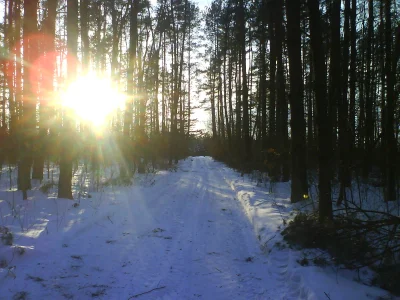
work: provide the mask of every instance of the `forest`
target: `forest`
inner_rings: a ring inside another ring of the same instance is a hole
[[[18,188],[27,200],[32,178],[40,181],[50,176],[49,163],[59,165],[58,198],[73,199],[71,184],[73,169],[81,161],[95,173],[103,166],[118,164],[121,181],[136,172],[145,173],[147,164],[173,164],[194,153],[193,144],[203,144],[207,154],[246,174],[256,171],[266,174],[270,182],[290,182],[292,203],[306,201],[311,195],[310,186],[315,183],[318,201],[317,224],[340,224],[339,238],[382,233],[387,239],[373,237],[375,243],[386,246],[380,249],[379,258],[389,254],[398,259],[399,216],[388,209],[399,199],[400,176],[398,156],[400,116],[398,101],[400,90],[400,2],[396,0],[213,0],[203,9],[193,0],[58,0],[3,0],[1,4],[3,16],[0,28],[0,166],[18,166]],[[379,200],[388,207],[384,212],[370,211],[362,204],[360,188],[363,184],[377,188]],[[207,128],[199,130],[195,123],[202,109],[210,116]],[[77,90],[70,92],[72,84],[86,79]],[[366,219],[358,218],[369,213]]]

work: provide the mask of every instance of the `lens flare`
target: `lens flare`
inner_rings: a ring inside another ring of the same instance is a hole
[[[74,82],[72,82],[61,96],[61,101],[64,106],[70,108],[77,117],[84,121],[88,121],[97,129],[105,127],[110,116],[117,108],[123,108],[125,100],[125,96],[114,87],[110,79],[97,77],[97,76],[90,74],[89,75],[80,77]]]

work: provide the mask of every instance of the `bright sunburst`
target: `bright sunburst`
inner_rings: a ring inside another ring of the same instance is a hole
[[[123,94],[119,93],[110,80],[105,78],[100,78],[91,74],[86,76],[78,78],[75,82],[71,83],[61,97],[61,100],[63,105],[72,109],[76,116],[83,120],[91,122],[98,130],[106,124],[108,118],[112,112],[118,108],[122,108],[125,100]]]

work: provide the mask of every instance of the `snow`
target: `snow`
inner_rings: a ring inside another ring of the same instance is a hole
[[[209,157],[189,157],[178,164],[176,170],[162,171],[148,175],[136,176],[131,187],[105,187],[98,192],[89,192],[93,197],[76,202],[45,195],[36,189],[30,193],[28,201],[22,201],[20,192],[9,190],[4,176],[0,191],[0,226],[8,227],[14,236],[14,246],[0,245],[0,299],[26,299],[86,299],[94,298],[107,299],[329,299],[373,299],[386,296],[388,292],[356,282],[354,273],[334,267],[302,266],[298,263],[304,256],[306,252],[285,247],[280,231],[295,208],[289,202],[289,183],[262,186]]]

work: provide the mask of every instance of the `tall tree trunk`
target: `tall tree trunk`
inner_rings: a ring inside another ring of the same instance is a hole
[[[226,65],[227,59],[227,47],[228,49],[227,40],[227,32],[225,32],[225,41],[223,59],[223,97],[224,113],[225,117],[226,129],[228,141],[228,145],[231,146],[231,137],[232,139],[231,132],[231,126],[229,118],[229,114],[227,104],[227,85],[228,85],[226,76],[227,74],[227,69]]]
[[[75,130],[72,124],[72,121],[69,116],[69,112],[65,109],[63,117],[62,145],[60,163],[60,174],[58,188],[58,198],[62,198],[73,199],[71,187],[72,179],[72,164],[73,158],[71,149],[71,143]],[[77,71],[75,62],[77,55],[78,24],[78,0],[67,0],[67,44],[68,48],[67,65],[67,77],[69,82],[73,82],[76,78]]]
[[[130,19],[129,51],[127,82],[127,97],[125,105],[123,132],[122,151],[121,149],[123,160],[120,166],[120,176],[122,177],[129,176],[131,168],[130,167],[132,161],[129,149],[130,147],[130,137],[132,129],[133,123],[133,102],[135,87],[135,74],[136,66],[138,31],[137,33],[138,19],[138,1],[131,0],[129,13]]]
[[[374,47],[373,38],[374,28],[373,30],[374,20],[374,11],[373,0],[368,0],[368,23],[366,47],[366,76],[365,80],[366,84],[365,88],[366,92],[365,107],[365,112],[366,116],[365,121],[365,154],[363,166],[363,177],[367,178],[369,174],[371,166],[371,153],[373,145],[374,136],[374,125],[373,108],[372,77],[371,73],[373,68],[372,59],[372,50]]]
[[[275,147],[276,126],[276,111],[275,107],[276,103],[276,96],[275,92],[276,80],[275,81],[276,75],[276,63],[277,51],[275,30],[274,21],[275,17],[274,16],[275,9],[274,8],[275,2],[271,2],[269,5],[269,15],[268,30],[270,41],[270,65],[269,72],[270,70],[269,83],[269,104],[268,108],[269,116],[269,144],[271,148]]]
[[[24,62],[23,83],[23,116],[20,123],[20,144],[21,158],[18,167],[18,178],[19,188],[23,193],[23,199],[27,200],[27,190],[31,188],[30,177],[31,179],[32,152],[36,121],[36,98],[32,79],[35,75],[30,65],[35,61],[38,49],[37,40],[32,37],[37,33],[37,7],[38,1],[24,0],[24,4],[23,43]]]
[[[162,81],[161,94],[162,100],[161,98],[162,104],[162,125],[161,130],[164,135],[166,132],[166,101],[165,97],[166,91],[166,34],[164,31],[163,36],[163,56],[162,63],[163,61],[162,72]]]
[[[241,54],[238,51],[234,54],[236,55],[235,68],[235,80],[236,100],[236,104],[235,108],[236,112],[236,148],[238,155],[242,155],[241,147],[242,135],[242,119],[241,117],[242,105],[240,89],[241,85],[241,78],[240,74],[241,68],[241,64],[239,63]]]
[[[279,174],[277,174],[282,181],[289,181],[289,171],[287,150],[288,142],[288,106],[285,88],[285,81],[283,59],[283,44],[285,31],[283,25],[283,1],[276,1],[275,5],[276,9],[275,16],[276,39],[277,49],[277,99],[276,104],[277,108],[276,117],[276,139],[278,151],[280,155],[279,164]]]
[[[7,77],[9,77],[8,72],[9,65],[11,65],[10,61],[9,63],[10,58],[6,59],[2,59],[2,70],[3,74],[2,79],[2,100],[0,100],[0,140],[4,146],[4,139],[6,132],[6,95]],[[3,31],[4,43],[3,45],[6,49],[8,43],[12,28],[12,19],[8,19],[7,16],[8,13],[12,13],[12,9],[13,3],[10,1],[4,0],[4,12]],[[8,86],[9,96],[8,102],[12,102],[12,87]],[[3,159],[1,145],[0,148],[0,167],[1,169]]]
[[[119,41],[119,35],[118,22],[119,20],[118,15],[118,11],[116,5],[116,1],[112,0],[111,3],[112,26],[112,43],[111,64],[111,76],[113,80],[117,80],[116,75],[117,77],[118,63]],[[82,32],[81,35],[83,40],[84,33],[83,32],[84,28],[83,24],[82,25],[81,28]],[[81,8],[81,22],[82,24],[83,22],[82,19],[83,18],[82,13],[82,6]],[[88,56],[88,52],[84,55]],[[86,67],[88,67],[88,63],[86,63]],[[82,40],[82,44],[84,44],[83,42]],[[88,60],[88,58],[85,59]],[[83,0],[86,1],[88,0]],[[87,35],[87,30],[86,33]]]
[[[319,0],[307,0],[307,4],[310,18],[310,34],[312,54],[314,63],[315,77],[315,93],[317,114],[318,136],[318,162],[319,176],[318,180],[319,194],[319,219],[321,223],[328,219],[332,219],[331,183],[332,173],[332,130],[330,117],[328,113],[326,71],[324,47],[321,28],[321,19],[319,7]]]
[[[16,71],[14,65],[15,56],[13,53],[11,59],[8,61],[6,73],[7,75],[7,83],[9,90],[9,136],[14,137],[17,123],[16,108],[16,90],[15,85],[17,80],[16,75]],[[8,22],[7,33],[5,37],[5,42],[7,38],[8,48],[15,43],[16,37],[19,33],[16,28],[19,21],[19,16],[17,17],[19,9],[18,4],[19,0],[17,1],[9,1],[8,12]],[[15,19],[15,24],[13,27],[13,22]],[[12,139],[10,139],[10,144]]]
[[[155,83],[155,96],[154,94],[155,100],[154,106],[155,122],[155,126],[154,130],[157,135],[160,133],[159,112],[159,86],[160,82],[159,78],[160,64],[159,66],[160,58],[160,54],[162,43],[162,32],[160,32],[159,39],[158,49],[156,51],[156,62],[154,62],[155,66],[155,73],[154,77],[156,82]]]
[[[348,89],[348,77],[349,73],[348,69],[350,41],[350,16],[351,12],[350,7],[350,0],[345,0],[345,7],[344,38],[343,44],[342,85],[342,97],[339,98],[338,108],[339,116],[338,129],[339,127],[339,153],[340,151],[339,173],[340,189],[337,204],[340,205],[344,199],[346,202],[346,188],[351,185],[350,160],[351,151],[350,124],[349,120]]]
[[[242,93],[243,115],[243,136],[245,147],[245,161],[248,162],[252,159],[251,138],[249,130],[249,113],[248,90],[247,79],[246,56],[246,34],[245,13],[245,9],[244,0],[239,0],[238,13],[239,38],[239,42],[241,50],[242,81]]]
[[[6,108],[6,87],[8,87],[8,100],[9,106],[13,101],[13,97],[12,76],[10,79],[10,75],[9,71],[14,72],[11,71],[12,67],[11,67],[13,60],[10,56],[8,59],[2,59],[2,70],[3,74],[2,79],[2,100],[0,100],[0,171],[6,156],[5,146],[7,143],[6,139],[7,135]],[[3,47],[6,48],[9,44],[9,38],[11,34],[12,30],[12,19],[8,19],[8,13],[12,13],[13,2],[5,0],[4,3],[4,11],[3,32],[4,41]],[[0,178],[1,180],[1,173]]]
[[[50,64],[41,70],[42,74],[40,108],[39,131],[34,154],[35,154],[32,177],[34,179],[43,180],[43,173],[46,149],[45,144],[45,140],[49,126],[50,108],[49,104],[51,100],[53,89],[54,91],[53,85],[55,68],[56,64],[55,60],[56,58],[54,54],[55,48],[56,11],[57,7],[57,0],[47,0],[46,16],[43,23],[42,42],[42,55],[45,55]]]
[[[231,129],[232,141],[235,134],[235,129],[234,113],[232,99],[233,89],[232,85],[233,75],[233,62],[232,55],[230,55],[228,65],[228,102],[230,114],[230,119]]]
[[[118,85],[119,81],[118,75],[118,61],[119,43],[120,39],[119,35],[119,24],[118,11],[116,5],[116,1],[112,0],[110,4],[111,6],[111,13],[112,39],[111,62],[111,77],[114,83]],[[83,38],[84,34],[83,31],[84,31],[82,11],[83,9],[81,4],[81,29],[82,45],[83,43]],[[111,125],[113,129],[117,130],[116,125],[117,121],[115,116],[112,121],[112,125]],[[88,68],[89,66],[89,62],[86,62],[85,67]],[[89,60],[88,53],[86,53],[87,58],[85,59]]]
[[[291,193],[291,202],[294,203],[303,199],[308,193],[306,158],[306,150],[305,135],[306,127],[304,117],[303,94],[303,86],[301,52],[300,5],[299,1],[286,0],[287,29],[287,41],[289,60],[290,84],[290,94],[289,98],[291,110],[291,164],[292,170]]]
[[[170,112],[171,118],[170,148],[169,164],[172,164],[173,159],[178,160],[176,148],[178,135],[177,123],[178,119],[177,116],[179,100],[178,82],[179,76],[179,63],[178,56],[179,52],[178,34],[178,30],[175,18],[176,18],[175,11],[175,4],[173,0],[171,0],[170,3],[171,9],[172,35],[173,42],[171,43],[172,51],[172,63],[173,69],[172,76],[173,80],[172,85],[172,100]]]
[[[181,29],[182,31],[182,37],[179,64],[179,71],[178,88],[180,111],[180,126],[179,130],[180,138],[184,138],[184,134],[185,114],[183,109],[184,101],[184,97],[182,89],[183,73],[184,61],[185,45],[187,34],[187,30],[188,24],[190,21],[188,16],[189,12],[189,7],[188,0],[185,1],[184,18],[184,22]],[[181,141],[177,144],[181,145],[179,147],[179,155],[181,155],[182,147],[182,142],[184,141]]]
[[[336,120],[338,115],[337,111],[337,107],[339,106],[341,95],[341,71],[342,73],[341,64],[341,57],[340,53],[341,49],[340,44],[340,12],[341,0],[330,0],[330,59],[329,78],[330,76],[329,94],[330,112],[332,115],[333,139],[333,146],[335,149],[336,141],[336,135],[338,125]]]
[[[396,192],[396,174],[397,142],[395,138],[394,126],[395,100],[395,78],[398,54],[396,51],[392,55],[392,41],[393,37],[391,19],[391,0],[387,0],[385,3],[385,43],[386,57],[385,70],[387,83],[386,104],[384,108],[384,119],[382,131],[383,133],[383,140],[384,150],[383,154],[385,163],[384,178],[385,185],[384,192],[384,197],[385,201],[395,201],[397,197]],[[398,39],[395,43],[399,43]]]
[[[16,64],[15,77],[15,95],[16,99],[15,100],[15,125],[17,136],[21,126],[22,106],[22,92],[23,94],[22,85],[22,63]],[[21,16],[22,4],[22,0],[16,0],[16,6],[15,15],[16,13],[15,22],[16,22],[15,27],[15,44],[17,45],[21,43],[21,39],[20,35],[22,19]],[[23,62],[21,51],[21,47],[16,47],[16,59]]]
[[[90,65],[89,30],[89,0],[80,0],[80,14],[81,32],[82,54],[82,63],[84,72],[88,72]],[[115,26],[114,22],[115,14],[115,0],[112,0],[112,5],[113,9],[112,14],[113,40],[113,59],[114,57],[114,39],[118,38],[118,36],[115,32]]]
[[[356,101],[356,85],[357,77],[356,79],[357,53],[356,45],[357,33],[356,23],[357,13],[356,14],[357,8],[356,0],[352,0],[352,6],[350,16],[350,45],[351,51],[350,62],[349,94],[349,117],[348,132],[350,145],[349,150],[350,150],[349,157],[350,165],[352,160],[352,149],[355,145],[355,115],[356,107],[355,109]]]
[[[187,69],[188,75],[188,89],[187,94],[188,92],[188,100],[187,125],[187,135],[188,139],[190,137],[191,127],[191,50],[192,44],[191,46],[192,32],[192,25],[190,20],[189,18],[188,29],[188,71]]]
[[[216,139],[218,135],[217,134],[217,129],[216,122],[217,124],[216,115],[216,110],[217,108],[215,102],[215,81],[216,81],[215,77],[215,73],[213,70],[213,64],[211,61],[210,71],[210,75],[209,73],[211,85],[211,89],[210,93],[211,93],[210,97],[211,103],[211,110],[212,130],[212,135],[213,139]]]
[[[260,78],[259,87],[260,91],[261,113],[261,137],[262,151],[266,151],[268,145],[267,128],[267,73],[266,50],[267,43],[266,28],[266,22],[265,17],[267,13],[265,7],[264,0],[262,4],[263,5],[261,11],[263,19],[262,20],[260,38],[260,68],[261,66],[260,74]]]

